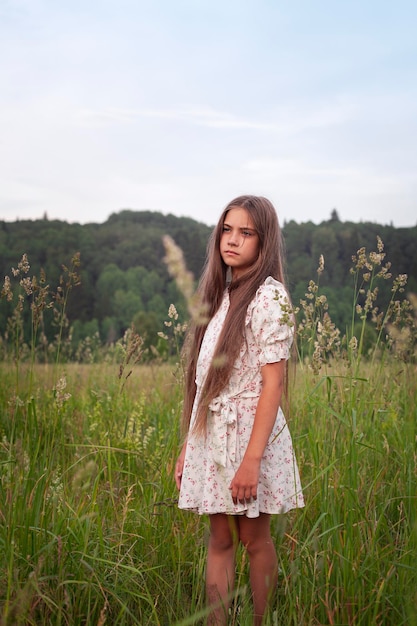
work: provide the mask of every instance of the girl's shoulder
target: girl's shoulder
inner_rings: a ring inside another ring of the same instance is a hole
[[[256,304],[263,300],[272,300],[280,302],[284,299],[289,303],[289,296],[287,291],[284,285],[279,281],[270,276],[268,276],[265,280],[259,287],[253,299],[252,304]]]
[[[283,284],[278,280],[270,276],[268,276],[259,288],[258,291],[264,289],[276,288],[279,289],[286,291],[286,290]]]
[[[261,318],[272,315],[275,319],[283,317],[291,316],[292,309],[290,299],[287,291],[284,285],[279,281],[269,276],[265,280],[258,288],[247,310],[247,323],[252,317]]]
[[[283,359],[288,359],[290,355],[290,348],[292,344],[294,335],[294,316],[289,296],[285,287],[281,282],[269,276],[258,289],[247,311],[246,324],[248,332],[252,333],[255,343],[259,349],[259,359],[261,365]]]

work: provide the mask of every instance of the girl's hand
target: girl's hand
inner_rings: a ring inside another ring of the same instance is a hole
[[[257,496],[257,491],[259,479],[260,463],[256,461],[250,461],[244,459],[241,464],[230,484],[231,493],[234,504],[240,503],[244,503],[245,501],[256,500]]]
[[[185,456],[186,448],[186,442],[185,442],[176,463],[175,468],[175,482],[178,490],[180,490],[183,470]]]

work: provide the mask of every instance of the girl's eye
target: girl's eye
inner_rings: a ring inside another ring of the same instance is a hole
[[[231,229],[227,226],[223,226],[223,232],[229,232],[230,230]]]
[[[244,236],[251,236],[253,233],[250,231],[248,231],[244,230],[246,231],[242,231]]]

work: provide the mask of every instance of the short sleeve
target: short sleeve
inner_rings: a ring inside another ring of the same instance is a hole
[[[248,312],[250,317],[249,321],[259,356],[259,361],[261,366],[266,364],[289,359],[294,335],[294,325],[291,305],[284,286],[279,282],[269,277],[263,285],[259,288]]]

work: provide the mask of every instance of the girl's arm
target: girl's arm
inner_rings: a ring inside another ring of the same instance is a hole
[[[262,388],[257,407],[252,431],[246,451],[241,463],[230,485],[231,493],[234,502],[248,500],[252,498],[256,499],[259,477],[260,463],[277,417],[277,413],[281,402],[286,364],[285,359],[277,362],[267,364],[261,368],[262,380]]]

